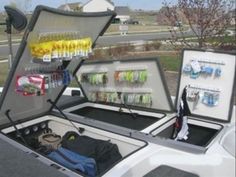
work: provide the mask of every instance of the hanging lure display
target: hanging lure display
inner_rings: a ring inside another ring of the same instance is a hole
[[[125,104],[130,105],[143,106],[147,107],[151,107],[152,103],[152,98],[150,93],[123,93],[123,99]]]
[[[28,75],[26,76],[17,76],[16,81],[16,92],[21,94],[25,96],[36,96],[45,95],[46,91],[45,90],[45,81],[43,76],[41,75]]]
[[[219,101],[219,93],[209,92],[210,91],[205,91],[203,95],[202,102],[204,104],[211,107],[216,106],[218,105]]]
[[[214,107],[212,106],[217,106],[219,104],[219,100],[220,92],[219,90],[210,89],[198,87],[193,87],[189,86],[187,90],[187,101],[195,103],[195,107],[198,103],[200,99],[201,101],[201,103],[207,106]]]
[[[188,89],[187,92],[187,100],[191,102],[197,102],[199,99],[200,95],[200,91],[196,89]]]
[[[31,74],[21,75],[17,76],[16,81],[16,87],[15,91],[18,93],[23,95],[24,96],[38,96],[45,95],[45,93],[50,92],[54,89],[58,87],[63,86],[69,85],[72,79],[72,77],[69,71],[70,70],[63,69],[65,70],[58,70],[53,72],[41,74]]]
[[[57,63],[52,63],[49,65],[45,65],[30,63],[30,65],[26,65],[24,69],[26,75],[27,74],[40,74],[51,73],[57,71],[62,71],[64,67],[61,63],[55,62]]]
[[[103,92],[97,91],[99,92],[90,92],[89,96],[89,100],[95,102],[101,102],[114,103],[118,100],[118,96],[116,92]]]
[[[108,77],[106,72],[104,73],[84,73],[80,75],[79,80],[80,82],[84,83],[88,83],[92,85],[102,85],[107,84],[108,81]]]
[[[147,80],[148,75],[147,70],[138,70],[132,71],[134,70],[131,70],[127,71],[116,71],[114,74],[114,78],[116,82],[120,82],[137,83],[145,83]]]
[[[195,79],[196,79],[200,76],[207,77],[212,77],[210,76],[214,75],[214,77],[220,77],[222,74],[222,70],[220,66],[216,66],[219,65],[225,65],[221,62],[222,63],[218,63],[207,61],[202,61],[192,60],[191,62],[184,65],[183,69],[183,73],[190,76],[190,78]]]
[[[32,55],[33,61],[33,62],[38,63],[49,63],[55,61],[70,60],[74,57],[88,57],[89,53],[91,53],[92,49],[92,42],[91,38],[83,38],[85,39],[61,40],[55,40],[44,42],[31,43],[29,47],[30,47],[31,57]]]

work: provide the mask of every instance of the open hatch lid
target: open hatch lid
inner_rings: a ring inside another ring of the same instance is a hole
[[[178,104],[180,100],[183,90],[186,86],[187,90],[187,100],[190,111],[192,115],[197,117],[201,119],[208,119],[220,122],[226,122],[230,121],[232,113],[234,97],[233,93],[235,89],[235,76],[236,58],[235,53],[228,53],[217,51],[200,50],[190,49],[184,49],[182,52],[182,62],[180,70],[179,80],[176,103],[176,109],[178,108]]]
[[[130,108],[156,112],[173,112],[174,108],[171,99],[164,77],[158,58],[137,58],[135,59],[118,60],[100,61],[90,61],[83,63],[83,64],[76,74],[77,76],[83,92],[89,101],[98,103],[114,105]]]
[[[21,83],[21,81],[26,83],[30,80],[27,76],[25,81],[23,76],[45,74],[45,73],[50,74],[50,80],[51,84],[55,80],[59,81],[59,74],[52,77],[54,70],[62,67],[74,75],[84,59],[84,57],[80,57],[82,52],[75,57],[71,57],[70,61],[60,60],[58,55],[54,62],[51,57],[49,61],[45,51],[51,47],[45,45],[40,47],[44,49],[45,63],[37,62],[33,60],[31,48],[30,49],[31,44],[47,42],[58,41],[86,39],[90,39],[90,46],[94,47],[96,39],[104,33],[112,20],[115,16],[115,13],[111,11],[95,13],[84,13],[68,12],[43,6],[37,6],[33,14],[30,22],[26,30],[15,58],[10,72],[2,93],[0,103],[0,124],[10,123],[5,114],[8,112],[13,121],[19,121],[23,119],[35,117],[46,114],[51,110],[52,106],[48,101],[49,99],[55,102],[57,101],[65,89],[67,84],[63,84],[51,85],[50,89],[48,89],[44,95],[40,91],[40,96],[27,96],[22,93],[17,93],[17,84]],[[36,83],[40,81],[31,79]],[[63,73],[63,78],[68,73]],[[27,92],[29,93],[32,91],[28,89]],[[28,88],[24,86],[24,91]],[[78,47],[83,48],[83,45]],[[60,72],[63,72],[62,68]]]

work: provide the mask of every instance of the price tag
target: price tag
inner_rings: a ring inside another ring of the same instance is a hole
[[[43,58],[43,62],[51,62],[51,55],[44,55]]]

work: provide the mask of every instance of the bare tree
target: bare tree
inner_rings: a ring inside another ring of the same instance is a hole
[[[174,43],[179,42],[185,46],[192,47],[191,43],[186,39],[185,30],[181,24],[182,21],[186,23],[189,27],[193,33],[193,34],[197,39],[197,43],[199,48],[206,47],[208,38],[214,41],[219,41],[214,43],[214,47],[218,47],[223,45],[224,43],[225,32],[230,25],[230,18],[229,11],[234,7],[234,1],[230,0],[178,0],[177,5],[170,4],[165,0],[163,4],[164,6],[166,19],[167,19],[172,28],[170,30],[172,37],[171,41]]]

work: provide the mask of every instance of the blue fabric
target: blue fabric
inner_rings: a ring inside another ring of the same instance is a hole
[[[51,159],[68,168],[74,170],[78,170],[87,175],[90,177],[94,177],[96,174],[96,163],[94,159],[93,158],[89,158],[78,154],[79,153],[75,153],[67,149],[61,147],[54,151],[52,152],[47,156]]]

